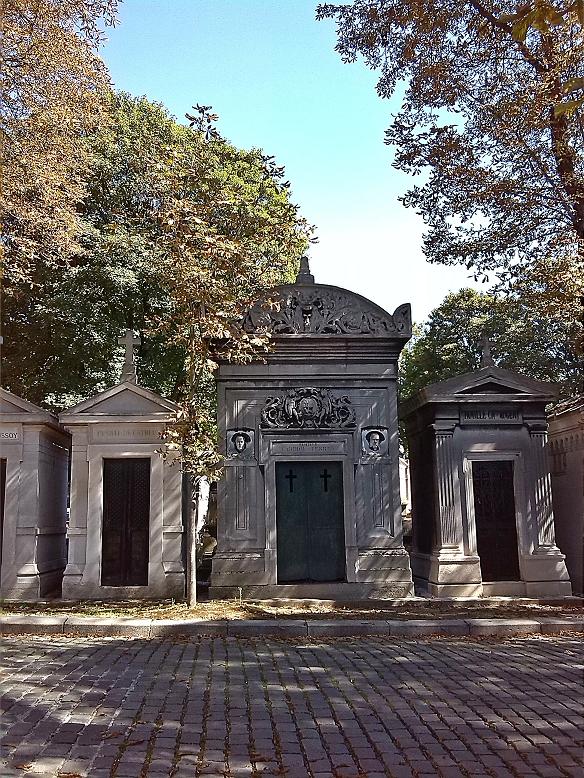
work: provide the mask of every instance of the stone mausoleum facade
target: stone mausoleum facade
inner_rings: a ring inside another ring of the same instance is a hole
[[[566,562],[572,583],[574,594],[584,595],[584,394],[566,401],[555,407],[549,419],[549,429],[553,499],[557,541],[560,548],[566,556]]]
[[[428,386],[404,404],[401,414],[406,426],[411,466],[413,535],[412,564],[415,582],[432,597],[498,595],[540,597],[570,595],[571,587],[564,556],[556,545],[547,441],[546,405],[556,397],[555,387],[498,367],[485,355],[482,369]]]
[[[332,286],[316,284],[304,258],[296,282],[271,291],[281,302],[276,308],[261,300],[249,311],[244,325],[248,332],[270,332],[274,344],[265,361],[242,365],[221,363],[218,372],[218,424],[226,461],[225,474],[218,486],[218,541],[211,578],[211,596],[231,595],[241,588],[247,596],[326,596],[346,598],[411,595],[413,589],[409,560],[403,545],[400,496],[397,391],[397,363],[400,352],[411,335],[410,305],[400,305],[392,315],[357,294]]]
[[[55,415],[4,389],[0,389],[0,598],[32,600],[59,593],[66,557],[67,483],[70,436],[59,423]]]
[[[183,538],[181,472],[178,466],[171,466],[161,457],[162,435],[176,408],[175,404],[136,383],[132,334],[129,329],[122,341],[126,346],[126,360],[119,384],[63,412],[59,418],[72,437],[72,449],[68,561],[63,578],[63,598],[68,599],[182,598],[184,594]]]

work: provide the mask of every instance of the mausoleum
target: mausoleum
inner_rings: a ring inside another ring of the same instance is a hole
[[[486,351],[482,369],[428,386],[403,405],[402,416],[406,426],[411,468],[413,535],[412,566],[415,582],[432,596],[516,595],[537,597],[570,595],[571,588],[564,556],[556,546],[547,442],[546,404],[555,398],[555,386],[495,366]]]
[[[348,598],[410,595],[413,590],[409,559],[403,545],[400,493],[397,393],[397,363],[400,352],[411,335],[410,305],[400,305],[392,315],[365,298],[346,290],[316,283],[304,258],[296,282],[275,289],[248,312],[243,325],[248,332],[270,333],[273,346],[264,363],[259,361],[244,365],[221,363],[218,372],[218,423],[225,459],[225,476],[218,485],[217,550],[213,560],[211,596],[232,595],[240,588],[248,596],[306,596]],[[267,302],[274,297],[280,301],[278,307]]]
[[[55,415],[1,388],[0,391],[0,597],[15,599],[35,599],[59,592],[66,559],[67,480],[70,436],[60,425]]]
[[[126,347],[126,358],[121,383],[63,412],[59,419],[72,436],[72,457],[68,561],[63,581],[64,599],[168,598],[184,597],[184,570],[182,552],[181,472],[179,466],[171,466],[158,454],[163,444],[161,436],[176,407],[174,403],[137,384],[133,355],[134,338],[129,330],[121,341]]]
[[[552,486],[555,522],[558,545],[565,556],[574,594],[584,595],[584,394],[563,402],[555,407],[549,418],[549,426]]]

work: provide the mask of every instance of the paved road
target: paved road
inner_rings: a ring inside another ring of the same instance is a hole
[[[4,640],[4,744],[1,776],[75,776],[140,778],[159,776],[258,776],[359,778],[385,776],[583,776],[584,772],[582,734],[584,730],[583,651],[581,638],[537,638],[492,642],[447,639],[441,640],[340,639],[327,641],[219,638],[184,640],[16,637]]]

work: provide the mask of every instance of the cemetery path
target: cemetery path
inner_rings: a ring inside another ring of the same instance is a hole
[[[409,640],[380,637],[282,640],[258,638],[132,639],[47,636],[3,638],[3,741],[0,776],[59,776],[70,778],[139,778],[199,776],[280,776],[284,778],[367,778],[413,776],[579,776],[584,774],[584,704],[582,692],[584,653],[581,637],[534,637],[502,641],[462,639]]]

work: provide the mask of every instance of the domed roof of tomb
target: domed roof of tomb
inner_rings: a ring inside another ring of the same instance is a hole
[[[275,336],[321,336],[325,335],[340,336],[361,336],[410,339],[412,331],[410,304],[402,304],[391,314],[361,295],[339,287],[316,283],[310,271],[308,259],[303,256],[295,283],[282,285],[271,290],[250,309],[244,319],[243,328],[248,332],[270,333]]]

